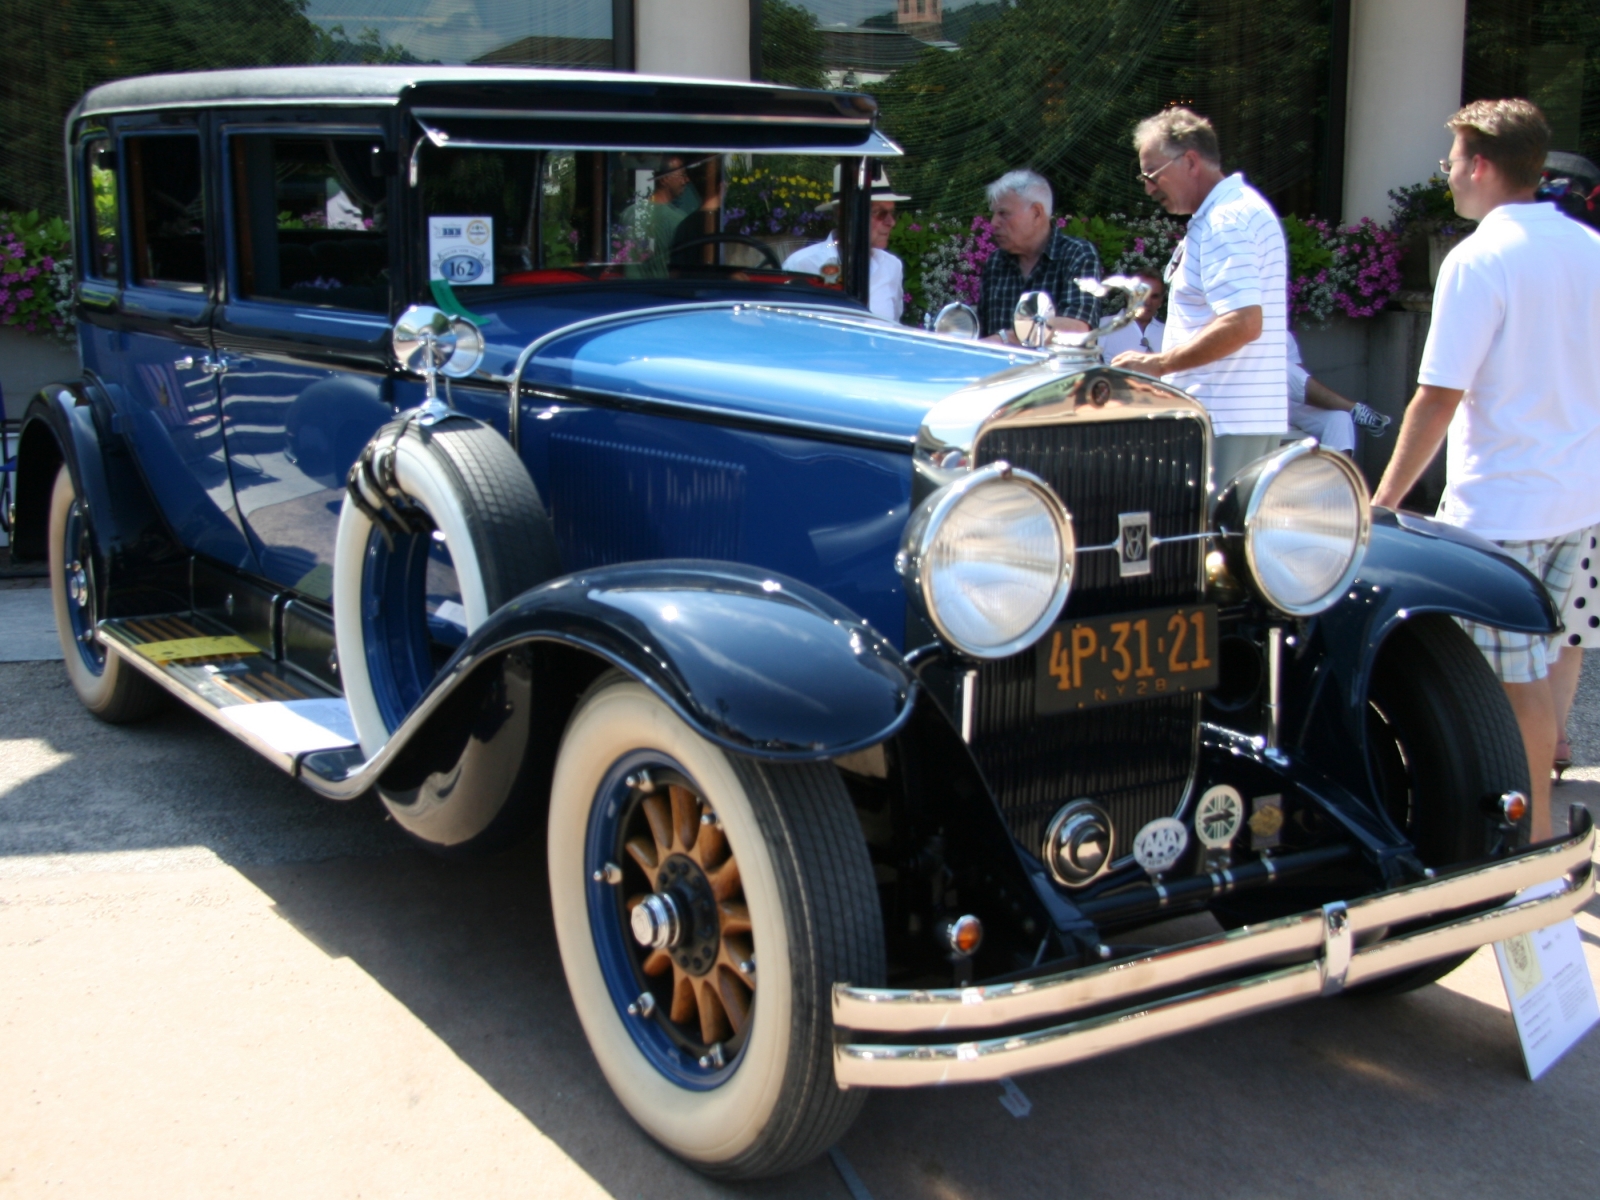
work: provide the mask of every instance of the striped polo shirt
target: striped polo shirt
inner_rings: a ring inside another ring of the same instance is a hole
[[[1287,252],[1279,220],[1268,201],[1237,173],[1222,179],[1196,211],[1166,270],[1170,298],[1163,346],[1169,351],[1194,339],[1209,323],[1228,313],[1251,306],[1262,307],[1263,324],[1261,336],[1228,356],[1204,366],[1164,376],[1165,381],[1193,395],[1209,411],[1216,435],[1281,433],[1288,429],[1288,383],[1286,357]]]

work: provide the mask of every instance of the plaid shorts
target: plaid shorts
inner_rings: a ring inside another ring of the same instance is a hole
[[[1498,678],[1505,683],[1531,683],[1547,677],[1550,667],[1559,656],[1563,640],[1562,634],[1544,635],[1513,632],[1458,618],[1458,622],[1473,639]],[[1495,543],[1544,584],[1558,612],[1562,610],[1572,587],[1582,542],[1589,530],[1578,530],[1559,538],[1529,541],[1509,540]]]

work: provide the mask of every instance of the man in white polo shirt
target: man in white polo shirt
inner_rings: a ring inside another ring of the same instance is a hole
[[[1542,580],[1560,610],[1580,559],[1579,537],[1600,515],[1600,236],[1534,198],[1550,136],[1540,110],[1524,99],[1471,102],[1446,123],[1455,136],[1445,168],[1457,213],[1481,223],[1441,264],[1417,390],[1404,416],[1395,453],[1374,496],[1374,503],[1397,508],[1448,434],[1447,482],[1437,517],[1495,542]],[[1555,691],[1549,674],[1565,666],[1560,637],[1513,633],[1463,621],[1503,683],[1522,732],[1533,784],[1531,834],[1535,841],[1551,837],[1550,778],[1557,733]]]
[[[1153,375],[1192,394],[1208,410],[1216,436],[1212,466],[1213,488],[1220,488],[1249,462],[1274,450],[1288,427],[1287,314],[1287,255],[1281,227],[1271,204],[1239,174],[1223,174],[1217,137],[1208,120],[1184,108],[1171,108],[1138,124],[1134,137],[1140,165],[1138,174],[1148,194],[1172,214],[1194,214],[1167,268],[1169,299],[1163,350],[1159,353],[1123,352],[1112,365]]]

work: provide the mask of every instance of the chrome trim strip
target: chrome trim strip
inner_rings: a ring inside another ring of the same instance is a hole
[[[905,990],[834,985],[833,1018],[837,1026],[880,1033],[991,1028],[1048,1018],[1148,992],[1181,986],[1221,973],[1317,953],[1324,946],[1324,912],[1316,909],[1118,962],[1098,964],[1025,980],[960,988]],[[1499,902],[1534,884],[1569,876],[1587,878],[1598,841],[1594,825],[1556,844],[1520,853],[1515,857],[1347,903],[1348,927],[1352,939],[1437,913]],[[1383,942],[1354,953],[1355,960],[1394,943]]]
[[[928,1045],[840,1044],[835,1047],[835,1076],[839,1086],[906,1087],[986,1081],[1076,1062],[1215,1023],[1324,994],[1333,972],[1327,960],[1319,958],[1245,979],[1032,1032],[965,1042]],[[1544,928],[1579,912],[1594,894],[1594,870],[1588,864],[1576,885],[1539,900],[1478,914],[1353,952],[1345,979],[1352,986],[1518,934]],[[1306,916],[1319,940],[1326,917],[1321,911]],[[1593,852],[1593,825],[1573,841]]]
[[[440,119],[457,118],[499,120],[514,120],[615,121],[625,123],[703,123],[737,125],[808,125],[824,129],[839,127],[871,129],[875,116],[767,116],[759,114],[678,114],[658,112],[604,112],[564,109],[412,108],[412,112],[421,122],[422,118]]]

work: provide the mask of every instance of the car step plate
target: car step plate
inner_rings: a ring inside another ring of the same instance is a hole
[[[315,680],[276,661],[251,642],[210,620],[189,613],[105,620],[96,627],[100,640],[135,668],[291,774],[298,759],[307,753],[353,747],[357,741],[346,700]]]

